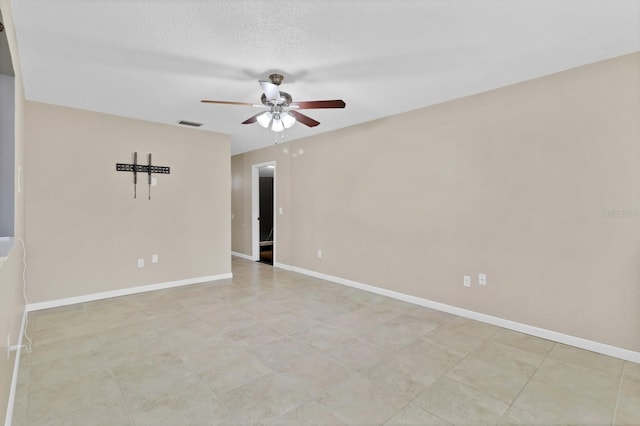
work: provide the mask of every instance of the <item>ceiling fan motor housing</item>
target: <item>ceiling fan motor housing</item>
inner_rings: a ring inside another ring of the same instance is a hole
[[[274,105],[278,105],[284,107],[286,107],[290,105],[292,101],[292,99],[291,95],[285,92],[280,91],[280,99],[275,102],[274,104],[274,100],[271,100],[267,99],[266,95],[263,93],[261,97],[261,102],[266,106],[270,107]]]
[[[280,85],[284,78],[284,76],[280,74],[272,74],[268,76],[270,77],[269,78],[273,84],[278,85]]]

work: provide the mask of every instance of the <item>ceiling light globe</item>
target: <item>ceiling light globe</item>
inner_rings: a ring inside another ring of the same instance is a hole
[[[268,128],[272,118],[272,116],[271,112],[267,111],[265,111],[265,112],[257,116],[257,121],[262,127],[267,128]]]
[[[271,130],[275,132],[279,132],[283,131],[285,127],[284,126],[282,119],[281,119],[279,114],[274,114],[273,119]]]
[[[280,116],[284,126],[284,128],[288,128],[287,129],[291,127],[295,124],[296,120],[291,114],[287,112],[283,112]]]

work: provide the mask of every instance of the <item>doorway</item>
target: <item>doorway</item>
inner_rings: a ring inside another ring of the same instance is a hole
[[[269,265],[273,265],[275,257],[275,179],[276,167],[275,162],[270,162],[253,165],[253,183],[252,188],[253,200],[252,207],[254,220],[253,225],[253,259]]]

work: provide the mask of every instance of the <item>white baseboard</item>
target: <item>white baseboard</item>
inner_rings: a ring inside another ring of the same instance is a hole
[[[222,273],[224,274],[212,275],[173,281],[128,288],[97,293],[36,303],[31,303],[26,306],[26,311],[29,312],[87,302],[139,293],[156,290],[214,281],[233,278],[232,273]]]
[[[233,256],[241,258],[252,261],[256,260],[252,258],[252,256],[237,252],[233,252],[233,251],[231,252],[232,256]]]
[[[7,407],[4,426],[11,426],[12,422],[15,399],[17,388],[17,382],[20,364],[21,353],[23,345],[23,338],[25,330],[27,317],[26,305],[23,313],[20,330],[14,364]]]
[[[586,339],[513,321],[461,308],[386,289],[318,272],[280,263],[274,263],[275,267],[322,279],[347,286],[382,295],[410,303],[445,312],[534,336],[580,348],[640,364],[640,352],[633,351]]]

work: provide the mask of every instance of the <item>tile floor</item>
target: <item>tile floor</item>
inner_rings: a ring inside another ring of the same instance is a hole
[[[22,358],[13,425],[306,425],[640,425],[640,365],[559,344],[260,264],[233,258],[233,280],[162,290],[31,313],[29,331],[33,338],[33,352]]]

